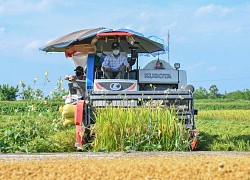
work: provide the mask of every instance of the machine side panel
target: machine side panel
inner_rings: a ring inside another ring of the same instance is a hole
[[[85,101],[79,101],[76,106],[75,113],[75,117],[76,133],[76,147],[82,147],[83,143],[84,143],[83,139],[85,131],[86,130],[82,128],[82,124],[84,115],[84,109]]]
[[[185,87],[187,84],[187,76],[186,71],[182,70],[179,70],[179,88]]]

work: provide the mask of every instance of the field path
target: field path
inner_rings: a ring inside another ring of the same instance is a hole
[[[215,152],[198,151],[194,152],[135,152],[125,153],[121,152],[103,153],[84,152],[82,153],[52,153],[30,154],[0,154],[0,179],[250,179],[250,152]]]
[[[59,158],[57,159],[66,158],[78,158],[82,159],[95,158],[129,158],[136,157],[140,158],[155,157],[171,157],[176,156],[176,157],[197,156],[250,156],[250,152],[228,151],[204,151],[182,152],[167,152],[158,151],[154,152],[111,152],[107,153],[97,152],[88,152],[66,153],[28,153],[8,154],[0,153],[0,161],[7,160],[21,160],[19,161],[26,160],[38,160],[54,158]]]

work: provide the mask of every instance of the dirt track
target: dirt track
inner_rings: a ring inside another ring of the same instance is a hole
[[[250,152],[135,152],[131,153],[66,153],[44,154],[0,154],[0,179],[88,179],[171,179],[224,179],[250,179]]]

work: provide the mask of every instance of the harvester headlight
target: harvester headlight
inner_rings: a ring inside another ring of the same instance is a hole
[[[187,90],[193,93],[195,90],[194,86],[192,85],[186,85],[185,90]]]
[[[174,66],[174,67],[177,71],[180,67],[180,63],[175,63]]]

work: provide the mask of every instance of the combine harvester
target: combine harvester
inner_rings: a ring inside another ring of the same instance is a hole
[[[175,63],[173,68],[168,62],[159,59],[159,54],[164,53],[164,43],[155,37],[146,38],[141,33],[126,29],[118,29],[114,30],[105,28],[98,28],[94,29],[87,29],[71,33],[56,40],[43,47],[41,50],[48,52],[64,52],[66,57],[72,57],[75,65],[84,67],[86,71],[86,76],[85,80],[76,80],[73,86],[70,86],[70,95],[77,94],[74,102],[71,95],[65,102],[76,104],[75,114],[76,136],[76,141],[75,145],[80,150],[89,138],[89,129],[94,123],[93,109],[110,106],[119,107],[132,107],[144,105],[149,102],[158,106],[170,107],[174,107],[180,120],[185,122],[186,129],[190,131],[190,140],[192,140],[191,149],[194,150],[197,145],[197,138],[198,132],[195,125],[194,115],[197,114],[197,110],[195,110],[193,97],[194,87],[191,85],[187,85],[187,78],[186,71],[180,69],[180,63]],[[104,56],[112,52],[111,45],[115,42],[119,42],[121,53],[127,57],[132,70],[126,72],[124,79],[109,79],[105,78],[104,73],[101,71],[100,66]],[[144,68],[140,69],[138,56],[146,54],[158,55],[158,59],[149,62]]]

